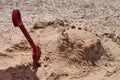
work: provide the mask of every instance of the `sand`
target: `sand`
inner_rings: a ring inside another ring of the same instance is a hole
[[[113,0],[100,0],[102,1],[96,0],[57,0],[23,0],[19,1],[11,0],[1,0],[0,3],[0,16],[1,14],[0,23],[0,76],[0,80],[119,80],[120,72],[120,28],[119,19],[120,21],[119,14],[120,10],[119,9],[119,0],[111,1]],[[33,68],[32,53],[32,49],[22,33],[19,28],[13,26],[11,19],[11,11],[16,8],[20,9],[25,26],[33,39],[40,47],[42,53],[39,61],[42,66]]]

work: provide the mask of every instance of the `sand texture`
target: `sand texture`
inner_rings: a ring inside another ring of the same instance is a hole
[[[0,0],[0,16],[1,14],[0,23],[0,80],[120,80],[119,75],[120,77],[120,5],[120,1],[118,0],[61,0],[19,0],[21,1],[13,0]],[[30,34],[33,40],[40,46],[42,54],[39,61],[41,65],[40,67],[33,66],[32,53],[32,49],[28,42],[18,27],[14,27],[12,23],[12,19],[11,14],[12,10],[16,8],[20,10],[24,25]]]

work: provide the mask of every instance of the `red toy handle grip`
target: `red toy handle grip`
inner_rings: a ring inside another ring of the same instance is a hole
[[[33,49],[33,53],[32,57],[33,55],[33,60],[36,65],[40,65],[38,63],[41,53],[40,49],[38,45],[34,45],[36,44],[34,42],[25,28],[22,22],[21,17],[20,11],[18,9],[14,9],[16,10],[13,10],[12,15],[12,20],[15,27],[17,27],[18,26],[21,30],[28,41]]]
[[[15,27],[23,25],[21,18],[21,15],[18,9],[14,9],[16,10],[13,10],[12,15],[12,21]]]

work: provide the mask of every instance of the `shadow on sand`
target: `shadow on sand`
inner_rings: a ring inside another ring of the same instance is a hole
[[[23,66],[9,67],[8,69],[4,70],[0,70],[0,80],[38,80],[38,78],[35,73],[35,72],[31,70],[29,66],[21,65]]]

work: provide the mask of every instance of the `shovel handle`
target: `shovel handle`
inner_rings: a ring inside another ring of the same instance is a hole
[[[21,15],[19,10],[17,9],[16,9],[12,11],[12,21],[15,27],[19,27],[19,26],[23,25],[21,18]]]
[[[12,15],[12,20],[13,24],[15,27],[19,27],[23,33],[26,38],[33,49],[33,55],[32,53],[33,60],[36,65],[40,65],[38,63],[41,53],[39,46],[34,43],[34,42],[25,28],[22,22],[20,11],[18,9],[14,9],[16,10],[13,10]]]

